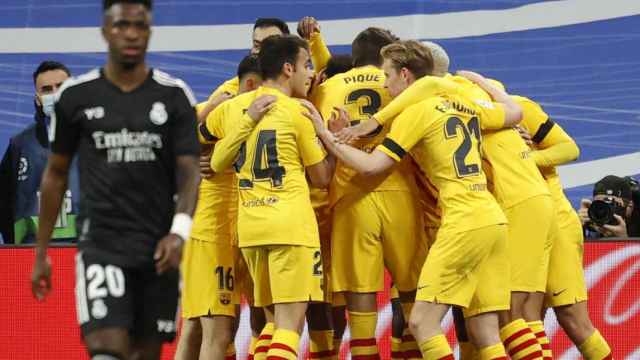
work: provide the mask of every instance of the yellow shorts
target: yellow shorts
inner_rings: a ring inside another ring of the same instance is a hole
[[[588,294],[584,276],[583,263],[584,241],[581,223],[576,213],[572,212],[565,214],[559,214],[557,224],[553,229],[551,233],[551,237],[553,244],[550,259],[545,300],[545,306],[550,307],[555,307],[573,304],[587,300]]]
[[[289,245],[267,245],[242,248],[241,252],[245,260],[254,285],[254,306],[261,307],[281,303],[323,301],[322,282],[323,278],[321,248]]]
[[[240,296],[236,286],[236,260],[239,256],[238,248],[227,242],[209,242],[192,238],[184,244],[181,268],[183,282],[181,300],[182,315],[185,319],[212,315],[235,316],[235,305],[240,304]]]
[[[323,277],[322,286],[324,297],[322,302],[332,303],[333,299],[333,294],[331,286],[331,219],[323,218],[318,217],[319,231],[322,259]]]
[[[384,287],[384,272],[385,266],[389,271],[393,281],[399,291],[415,291],[418,278],[427,252],[422,213],[416,196],[408,192],[390,191],[351,194],[340,199],[334,208],[332,236],[331,267],[333,292],[373,292],[382,291]]]
[[[552,244],[549,235],[552,225],[555,220],[553,202],[550,195],[539,195],[519,203],[504,211],[509,223],[507,250],[511,265],[511,291],[526,292],[545,292],[546,288],[549,260]]]
[[[507,287],[509,276],[509,268],[506,262],[500,264],[500,258],[504,258],[504,244],[507,234],[507,226],[503,224],[496,224],[464,232],[458,232],[440,229],[433,245],[430,250],[420,275],[416,297],[416,301],[423,301],[461,306],[470,311],[468,316],[492,309],[509,308],[509,292]],[[486,291],[477,291],[482,280]],[[488,268],[505,264],[506,268]],[[496,286],[491,290],[488,286]]]

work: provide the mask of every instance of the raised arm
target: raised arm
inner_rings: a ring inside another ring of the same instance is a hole
[[[316,73],[318,73],[324,69],[325,69],[331,57],[331,53],[325,43],[320,31],[320,27],[318,21],[312,17],[308,16],[301,19],[298,25],[297,31],[300,36],[309,42],[311,59]]]

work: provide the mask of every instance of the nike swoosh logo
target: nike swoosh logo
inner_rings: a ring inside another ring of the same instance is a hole
[[[552,295],[555,297],[558,296],[567,290],[568,289],[564,289],[558,292],[554,292]]]

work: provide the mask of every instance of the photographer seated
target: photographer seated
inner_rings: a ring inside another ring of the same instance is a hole
[[[593,199],[582,199],[580,208],[578,212],[581,221],[587,238],[618,237],[640,237],[640,219],[638,211],[634,207],[634,198],[638,203],[638,182],[629,177],[622,178],[610,174],[597,182],[594,187],[593,194]]]

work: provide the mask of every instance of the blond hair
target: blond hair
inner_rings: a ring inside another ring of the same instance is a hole
[[[407,68],[416,78],[420,78],[426,75],[431,75],[433,71],[434,65],[433,58],[430,49],[418,41],[412,40],[404,40],[395,42],[386,46],[381,49],[381,56],[392,63],[394,68],[398,71],[403,68]]]
[[[421,42],[428,48],[431,53],[434,65],[433,70],[433,75],[441,77],[445,75],[449,72],[450,60],[448,55],[446,51],[438,44],[434,42],[428,41]]]

